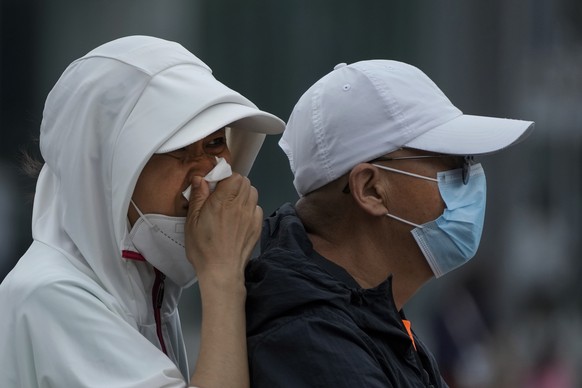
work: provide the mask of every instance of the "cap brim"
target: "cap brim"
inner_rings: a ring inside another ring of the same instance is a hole
[[[519,142],[526,138],[533,129],[535,122],[510,119],[468,115],[461,115],[419,136],[405,145],[405,147],[447,154],[468,155],[476,155],[496,152]]]
[[[159,147],[156,153],[167,153],[182,148],[200,140],[218,130],[226,126],[250,132],[266,134],[277,134],[282,133],[285,127],[285,123],[277,117],[269,113],[247,106],[235,103],[219,103],[208,108],[198,114],[191,120],[181,128],[168,140]]]

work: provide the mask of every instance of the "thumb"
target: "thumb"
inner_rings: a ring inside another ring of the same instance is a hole
[[[198,176],[194,176],[192,180],[191,194],[190,196],[188,212],[188,217],[193,219],[195,223],[196,223],[200,215],[201,210],[205,202],[210,195],[210,191],[207,183],[202,177]]]

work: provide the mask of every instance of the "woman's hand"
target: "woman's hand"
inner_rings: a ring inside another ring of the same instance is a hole
[[[262,209],[257,205],[258,197],[257,191],[250,183],[249,179],[238,174],[232,176],[218,183],[214,192],[210,195],[207,182],[200,177],[194,177],[192,183],[192,190],[186,225],[186,252],[188,258],[195,268],[200,281],[207,280],[222,282],[244,280],[244,269],[259,238],[263,215]]]
[[[249,386],[246,337],[244,269],[260,235],[263,214],[262,210],[257,204],[258,194],[248,179],[237,174],[218,183],[215,191],[211,196],[207,184],[201,177],[195,177],[192,182],[192,190],[186,225],[186,252],[188,258],[195,268],[198,277],[202,304],[202,317],[200,351],[196,366],[190,384],[206,388],[219,387],[236,387],[245,388]]]

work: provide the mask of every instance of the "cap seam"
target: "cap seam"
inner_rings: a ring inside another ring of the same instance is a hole
[[[385,85],[381,82],[377,82],[377,78],[366,69],[359,69],[373,85],[379,96],[381,96],[383,101],[387,101],[395,107],[399,108],[395,115],[395,109],[387,105],[389,104],[382,104],[384,113],[389,117],[393,117],[405,132],[407,138],[411,141],[410,135],[412,131],[410,126],[408,117],[403,112],[403,110],[396,98],[395,99],[389,85]]]
[[[101,53],[99,49],[93,50],[77,60],[78,61],[97,57],[111,59],[126,64],[139,70],[147,74],[153,75],[158,73],[163,70],[152,72],[146,70],[145,68],[134,63],[129,62],[129,53],[136,53],[142,56],[148,53],[155,53],[161,49],[165,49],[171,46],[174,52],[176,52],[176,48],[181,57],[178,61],[164,67],[165,70],[176,65],[185,64],[190,64],[201,67],[208,71],[212,75],[212,71],[208,65],[194,56],[181,45],[174,42],[157,40],[156,41],[152,41],[129,50],[124,53],[114,57],[113,54]],[[197,59],[200,63],[193,61]],[[122,59],[119,57],[126,58],[128,59]]]
[[[316,153],[320,155],[323,170],[325,171],[326,177],[325,181],[328,183],[333,176],[328,158],[329,149],[326,145],[325,131],[322,130],[323,126],[321,112],[321,85],[319,84],[317,88],[314,89],[313,95],[311,100],[312,106],[315,142],[317,147]]]

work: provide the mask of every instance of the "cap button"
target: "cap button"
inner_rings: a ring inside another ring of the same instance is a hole
[[[334,68],[334,70],[336,70],[343,67],[347,66],[347,64],[345,63],[341,63],[337,64]]]

